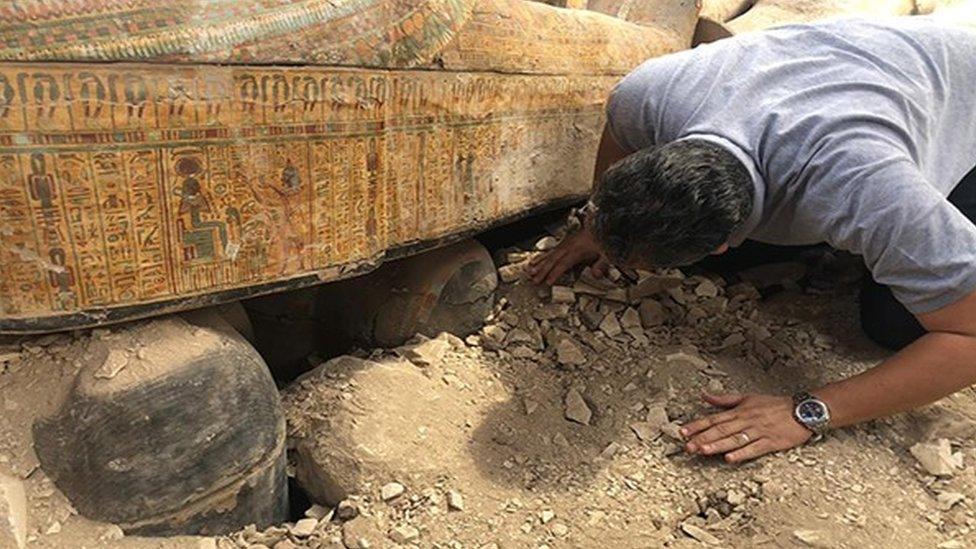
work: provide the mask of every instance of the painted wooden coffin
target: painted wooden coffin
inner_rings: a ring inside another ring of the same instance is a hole
[[[578,199],[588,191],[606,95],[618,78],[645,59],[688,47],[692,37],[685,23],[641,25],[591,11],[563,9],[521,0],[0,0],[0,333],[31,333],[95,325],[185,309],[352,276],[390,259],[430,248],[527,214]],[[696,2],[661,0],[662,12],[686,22],[698,16]]]

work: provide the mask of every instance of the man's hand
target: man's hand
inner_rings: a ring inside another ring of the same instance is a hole
[[[705,393],[702,397],[705,402],[726,410],[694,420],[681,428],[681,434],[687,441],[686,452],[704,455],[724,454],[726,461],[733,463],[743,462],[769,453],[786,450],[801,445],[811,437],[812,433],[793,418],[794,405],[790,397],[751,394],[745,395],[713,395]]]
[[[578,264],[585,262],[595,262],[592,267],[594,276],[601,277],[606,273],[609,266],[606,260],[602,257],[600,247],[590,231],[585,226],[579,230],[569,235],[561,241],[557,247],[533,259],[528,268],[528,272],[535,285],[544,283],[552,286],[566,271]]]

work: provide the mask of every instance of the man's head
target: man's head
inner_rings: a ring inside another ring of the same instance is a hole
[[[693,263],[712,253],[724,251],[732,234],[750,215],[754,190],[749,172],[734,155],[721,147],[708,141],[691,139],[640,150],[614,165],[603,175],[592,198],[595,209],[592,219],[592,229],[597,240],[610,259],[620,265],[640,267],[672,267]]]

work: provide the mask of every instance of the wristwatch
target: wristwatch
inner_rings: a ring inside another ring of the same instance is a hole
[[[814,434],[814,441],[820,440],[829,430],[830,415],[828,406],[823,401],[807,392],[799,392],[793,395],[794,411],[794,419]]]

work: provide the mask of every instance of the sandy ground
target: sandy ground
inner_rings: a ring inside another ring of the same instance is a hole
[[[847,287],[806,278],[799,286],[789,269],[753,278],[763,297],[749,284],[729,286],[719,277],[688,276],[669,289],[649,297],[662,307],[644,305],[647,327],[632,325],[641,305],[618,302],[627,291],[601,290],[569,279],[563,283],[578,290],[557,297],[517,278],[525,254],[510,254],[497,309],[485,331],[464,341],[447,337],[396,351],[360,351],[354,368],[333,363],[301,378],[283,392],[295,460],[318,462],[358,456],[351,443],[373,451],[340,471],[347,497],[340,510],[314,509],[319,519],[259,532],[253,529],[224,538],[175,538],[163,540],[123,537],[118,528],[80,518],[39,468],[31,447],[30,424],[51,410],[74,376],[72,340],[85,334],[53,336],[6,344],[0,352],[0,472],[24,479],[29,501],[29,547],[394,547],[697,547],[967,547],[976,542],[973,500],[976,495],[976,399],[971,388],[920,411],[834,433],[823,442],[737,466],[683,454],[664,421],[682,423],[707,410],[697,397],[703,389],[787,393],[857,373],[886,356],[859,333],[855,295]],[[963,463],[938,477],[927,472],[909,450],[913,445],[943,440]],[[382,437],[363,426],[387,425]]]

